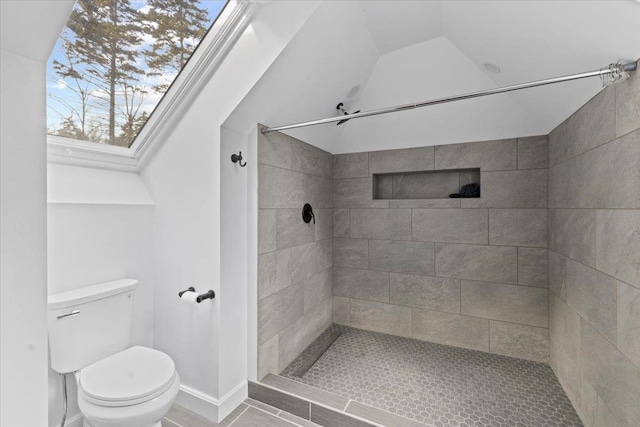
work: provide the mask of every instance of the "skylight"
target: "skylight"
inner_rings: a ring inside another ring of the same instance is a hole
[[[129,148],[158,104],[226,5],[227,0],[78,0],[48,62],[47,69],[47,130],[50,135],[95,143]]]

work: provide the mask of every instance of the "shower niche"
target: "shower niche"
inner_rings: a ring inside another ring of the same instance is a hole
[[[452,197],[460,197],[461,187],[470,184],[480,184],[480,168],[471,168],[469,169],[443,170],[416,172],[405,172],[378,174],[373,174],[373,199],[448,199]],[[478,198],[480,194],[473,196]]]

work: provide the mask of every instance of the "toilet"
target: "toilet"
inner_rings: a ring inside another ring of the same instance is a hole
[[[78,404],[84,418],[83,427],[160,427],[162,418],[169,410],[179,391],[180,379],[172,359],[163,352],[142,346],[131,346],[131,325],[134,295],[138,280],[124,279],[82,288],[48,296],[49,345],[51,366],[56,372],[64,374],[73,373],[76,380]]]

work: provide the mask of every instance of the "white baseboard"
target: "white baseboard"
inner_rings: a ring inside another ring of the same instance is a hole
[[[221,421],[241,403],[248,397],[248,384],[245,379],[220,399],[215,398],[185,385],[181,385],[179,393],[176,399],[176,403],[208,419],[217,423]]]

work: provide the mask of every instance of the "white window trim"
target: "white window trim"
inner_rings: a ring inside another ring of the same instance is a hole
[[[143,156],[149,156],[151,146],[155,149],[164,134],[172,129],[184,109],[190,105],[191,96],[199,92],[224,59],[229,51],[247,26],[250,16],[257,7],[256,3],[246,0],[230,0],[215,23],[178,76],[163,97],[129,148],[97,143],[57,136],[47,135],[48,162],[121,170],[139,171]]]

